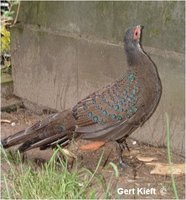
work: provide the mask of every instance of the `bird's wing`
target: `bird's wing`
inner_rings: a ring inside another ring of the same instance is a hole
[[[137,106],[139,99],[139,91],[140,89],[138,85],[137,76],[133,73],[128,73],[127,77],[123,77],[112,84],[90,95],[86,98],[81,101],[73,108],[73,112],[75,117],[77,121],[77,126],[76,132],[81,133],[83,138],[88,139],[110,139],[111,135],[109,133],[122,131],[124,127],[126,133],[132,128],[125,126],[132,117],[138,110]]]
[[[1,141],[3,147],[7,148],[14,145],[23,144],[19,147],[19,151],[25,151],[34,148],[39,147],[43,149],[48,147],[52,147],[56,144],[59,143],[63,145],[70,140],[72,136],[71,132],[75,130],[75,121],[70,109],[69,109],[62,112],[53,114],[40,121],[36,123],[32,126],[26,129],[12,135],[6,138]]]

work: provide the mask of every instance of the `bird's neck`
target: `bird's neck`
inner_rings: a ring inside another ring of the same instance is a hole
[[[154,64],[152,61],[143,50],[139,45],[139,48],[130,48],[126,49],[126,53],[129,70],[136,71],[140,71],[141,76],[145,77],[147,80],[147,76],[152,79],[153,78],[157,80],[159,80],[159,77],[156,66]]]
[[[147,55],[145,54],[141,48],[127,48],[129,49],[125,49],[127,58],[127,60],[129,68],[132,68],[138,66],[139,68],[139,65],[144,63],[145,59],[147,59]]]

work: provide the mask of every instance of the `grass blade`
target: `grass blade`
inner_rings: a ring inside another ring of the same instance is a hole
[[[166,137],[167,147],[168,161],[170,166],[171,174],[171,178],[173,190],[174,194],[176,199],[179,199],[177,190],[176,185],[175,179],[174,178],[172,166],[171,151],[170,136],[170,123],[169,118],[167,113],[165,113],[166,119]]]

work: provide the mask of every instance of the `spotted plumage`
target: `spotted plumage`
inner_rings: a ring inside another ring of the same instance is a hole
[[[120,121],[125,120],[130,117],[136,113],[137,109],[136,104],[137,106],[138,94],[138,84],[136,74],[129,72],[128,71],[128,75],[119,79],[108,87],[104,88],[103,89],[98,91],[91,96],[90,96],[77,104],[76,107],[77,108],[75,114],[77,117],[77,124],[80,126],[78,127],[85,126],[84,122],[82,122],[82,118],[87,116],[89,118],[88,123],[99,123],[103,125],[103,124],[107,123],[111,120],[113,120]]]
[[[123,141],[127,149],[125,140],[130,134],[145,123],[154,112],[160,100],[162,88],[161,87],[161,82],[155,65],[142,49],[140,44],[141,26],[137,26],[127,30],[124,39],[124,44],[128,67],[128,72],[114,82],[106,86],[91,94],[77,103],[73,108],[52,115],[30,127],[25,130],[8,137],[2,140],[2,145],[6,148],[13,145],[22,144],[19,148],[20,151],[25,151],[33,148],[40,147],[40,149],[45,149],[49,147],[54,147],[58,144],[65,146],[74,138],[78,137],[83,139],[103,141],[105,142],[113,140],[118,142],[120,149],[120,163],[123,164],[121,153],[123,149],[122,143]],[[100,145],[104,144],[102,142],[98,144]]]

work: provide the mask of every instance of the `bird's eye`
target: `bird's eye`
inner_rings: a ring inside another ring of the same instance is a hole
[[[136,29],[134,32],[133,39],[136,40],[138,39],[138,35],[139,31]]]

